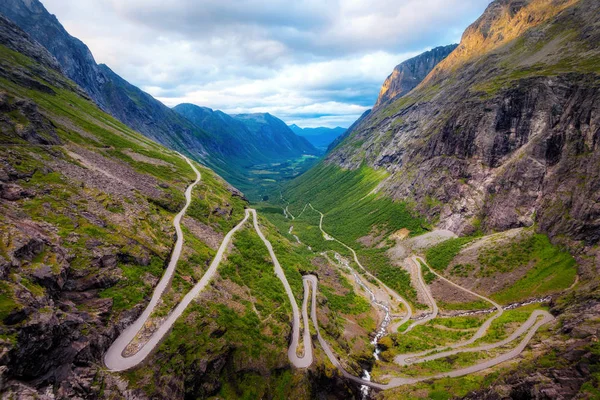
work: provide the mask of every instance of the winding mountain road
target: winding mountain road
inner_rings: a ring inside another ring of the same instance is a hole
[[[176,231],[177,237],[175,245],[168,266],[159,282],[154,290],[152,297],[147,307],[137,320],[122,332],[105,354],[104,361],[108,369],[115,371],[120,371],[128,369],[141,363],[148,355],[164,335],[167,332],[159,330],[153,334],[149,341],[134,355],[130,357],[124,357],[123,353],[125,349],[141,329],[150,316],[172,278],[178,261],[180,257],[184,240],[180,222],[191,202],[192,190],[201,181],[201,175],[199,171],[187,157],[182,156],[190,166],[196,175],[196,179],[192,184],[188,186],[185,192],[186,203],[182,210],[175,216],[173,223]],[[167,330],[171,327],[174,322],[175,318],[170,323]]]
[[[130,356],[124,356],[124,351],[148,320],[172,278],[182,250],[184,240],[181,225],[181,220],[190,205],[192,190],[201,181],[201,174],[187,157],[182,156],[196,173],[197,179],[185,191],[186,204],[183,208],[175,217],[173,222],[177,235],[176,243],[167,268],[153,292],[152,298],[144,311],[136,321],[129,326],[120,334],[107,351],[104,357],[104,363],[109,370],[116,371],[123,371],[136,366],[143,362],[170,330],[176,321],[190,304],[204,289],[213,278],[222,260],[224,254],[234,234],[244,225],[252,214],[254,228],[268,250],[274,265],[275,273],[282,283],[290,301],[293,313],[292,328],[292,339],[288,352],[288,356],[291,363],[298,368],[305,368],[311,365],[313,361],[313,357],[307,312],[305,306],[303,312],[304,330],[303,334],[304,354],[302,358],[297,355],[297,350],[299,338],[300,313],[291,288],[277,259],[271,244],[263,234],[259,227],[256,209],[246,209],[244,219],[227,233],[208,269],[199,281],[184,297],[158,329],[154,332],[148,341],[134,354]]]
[[[153,292],[150,302],[138,319],[123,331],[108,349],[104,357],[104,363],[110,371],[124,371],[142,363],[171,329],[176,321],[190,304],[206,287],[213,278],[234,235],[252,215],[254,229],[265,245],[273,262],[275,273],[282,283],[292,307],[292,337],[288,351],[288,359],[296,368],[306,368],[312,365],[314,359],[312,341],[309,328],[309,316],[308,312],[309,294],[311,307],[310,316],[316,331],[316,336],[323,350],[334,366],[338,368],[344,377],[357,383],[382,390],[436,378],[462,376],[486,369],[515,357],[520,354],[536,332],[541,326],[553,320],[551,314],[537,309],[524,324],[509,337],[502,341],[473,348],[457,348],[466,346],[485,334],[493,318],[488,319],[486,329],[481,328],[470,340],[457,344],[455,349],[419,358],[417,362],[425,361],[468,351],[484,351],[505,345],[524,335],[523,339],[514,349],[484,362],[462,369],[425,377],[393,378],[386,384],[375,383],[355,376],[345,370],[325,339],[320,334],[317,315],[316,295],[318,288],[318,278],[313,275],[303,276],[304,297],[302,307],[303,333],[303,357],[298,356],[297,352],[300,339],[300,311],[289,283],[273,249],[272,245],[260,229],[257,212],[253,209],[246,209],[244,219],[227,233],[209,267],[200,280],[184,297],[162,324],[136,353],[130,356],[124,356],[125,349],[148,320],[172,278],[182,251],[184,238],[180,223],[191,202],[193,188],[201,181],[201,174],[189,159],[182,155],[196,174],[196,179],[185,191],[186,204],[175,217],[173,223],[178,236],[167,268]],[[354,260],[365,273],[384,287],[390,296],[403,304],[407,311],[402,324],[411,318],[411,307],[404,299],[367,271],[360,262],[355,251],[323,230],[322,223],[324,215],[309,204],[313,210],[321,215],[319,227],[326,240],[334,240],[346,248],[353,254]],[[453,285],[493,304],[501,311],[501,307],[489,299],[461,287],[438,274],[430,268],[433,273]],[[419,357],[425,354],[413,354],[405,358],[403,362]],[[419,258],[413,257],[415,264],[419,267]],[[432,304],[436,303],[431,296]]]
[[[421,257],[413,256],[412,260],[416,265],[420,265],[419,262],[426,266],[429,270],[439,278],[451,285],[463,291],[490,303],[496,308],[497,312],[484,321],[484,322],[470,339],[457,343],[439,347],[429,350],[417,353],[406,354],[400,355],[395,358],[395,362],[401,365],[407,365],[434,359],[443,357],[428,357],[426,360],[421,356],[435,352],[439,352],[445,349],[450,348],[455,349],[467,346],[473,343],[485,335],[494,320],[500,317],[503,313],[503,309],[501,305],[486,297],[461,286],[439,274],[428,265]]]
[[[391,378],[389,382],[384,384],[368,381],[353,375],[345,370],[325,339],[321,336],[319,328],[316,307],[316,295],[318,284],[318,279],[312,275],[307,275],[303,277],[304,283],[304,300],[303,307],[306,307],[307,299],[311,291],[311,318],[316,331],[318,341],[329,359],[335,367],[337,367],[344,377],[359,384],[382,390],[384,390],[432,379],[437,379],[449,377],[458,377],[481,371],[492,367],[516,357],[521,353],[541,326],[550,322],[554,319],[548,312],[541,310],[536,310],[528,320],[512,336],[497,344],[493,344],[481,346],[476,351],[483,351],[504,345],[514,340],[525,333],[525,336],[517,346],[509,351],[493,358],[468,367],[438,374],[431,376],[404,378],[399,377]],[[447,352],[446,357],[450,355],[465,351],[469,351],[472,349],[463,349]],[[539,316],[544,317],[539,320]]]
[[[404,309],[406,309],[406,313],[402,320],[393,325],[400,326],[407,322],[412,316],[412,309],[410,305],[406,300],[368,271],[360,262],[354,249],[345,244],[326,232],[322,227],[324,216],[322,212],[314,208],[312,204],[308,203],[309,207],[320,215],[319,228],[326,240],[331,240],[335,241],[350,251],[356,264],[363,270],[366,275],[378,282],[378,284],[386,290],[391,297],[403,305]],[[387,301],[384,298],[383,301]]]
[[[288,357],[291,363],[298,368],[306,368],[311,365],[313,361],[312,344],[309,328],[308,315],[305,306],[303,309],[303,317],[304,325],[303,340],[304,354],[302,358],[297,355],[297,349],[299,341],[300,317],[298,306],[288,281],[282,268],[274,252],[271,244],[266,238],[259,227],[257,214],[255,209],[249,209],[253,216],[253,222],[255,230],[267,248],[274,265],[275,273],[282,283],[290,301],[292,308],[293,319],[292,320],[292,338],[291,343],[288,349]]]
[[[521,353],[541,326],[552,321],[554,317],[546,311],[540,310],[535,310],[527,321],[507,338],[499,342],[487,344],[472,348],[466,347],[485,335],[493,321],[502,315],[503,309],[499,304],[490,299],[461,286],[449,280],[436,272],[421,257],[413,256],[412,260],[419,271],[418,275],[421,285],[428,290],[424,291],[432,305],[433,314],[437,316],[437,305],[435,301],[423,279],[419,261],[423,263],[427,268],[439,278],[461,290],[492,304],[498,311],[484,322],[472,337],[465,341],[420,353],[408,354],[399,356],[394,360],[401,365],[407,365],[436,359],[453,355],[464,352],[483,352],[503,346],[515,340],[520,336],[524,336],[517,346],[509,351],[493,358],[468,367],[431,376],[404,378],[397,377],[392,379],[386,384],[378,383],[363,379],[351,374],[343,368],[339,360],[326,341],[320,334],[316,309],[316,294],[318,286],[318,278],[312,275],[303,276],[304,286],[304,297],[303,308],[307,306],[307,298],[312,292],[311,311],[311,318],[317,334],[317,338],[325,353],[334,366],[338,368],[344,377],[359,384],[383,390],[432,379],[463,376],[484,370],[516,357]],[[405,304],[408,313],[398,325],[403,324],[411,318],[411,309],[407,302],[366,270],[359,260],[354,250],[325,231],[322,226],[324,214],[315,208],[309,203],[310,208],[320,214],[319,227],[325,239],[336,241],[351,252],[357,265],[369,276],[375,279],[391,293],[395,294],[397,299]],[[449,348],[453,350],[442,351]],[[438,351],[435,355],[430,353]],[[303,314],[307,311],[303,309]]]
[[[419,264],[418,260],[413,257],[412,259],[413,267],[414,268],[418,278],[418,281],[428,301],[431,308],[431,312],[426,317],[416,321],[409,325],[403,333],[404,335],[410,331],[416,326],[426,323],[431,320],[437,318],[439,310],[437,303],[433,296],[429,287],[425,282],[423,278],[421,265]]]

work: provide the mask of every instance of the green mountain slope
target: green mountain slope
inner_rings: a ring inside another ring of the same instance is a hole
[[[119,333],[141,314],[165,269],[175,242],[173,219],[185,202],[183,191],[195,180],[195,174],[183,157],[136,132],[99,109],[79,87],[62,75],[58,62],[47,51],[9,21],[0,16],[0,335],[3,397],[36,398],[51,392],[57,398],[123,398],[135,391],[135,398],[280,397],[308,398],[328,390],[344,398],[358,390],[337,379],[334,371],[328,371],[321,356],[311,376],[290,368],[287,356],[287,340],[290,330],[290,304],[268,258],[266,249],[250,225],[235,235],[226,260],[211,283],[181,317],[159,347],[143,366],[124,373],[112,373],[103,368],[103,355]],[[193,190],[191,203],[182,222],[184,246],[172,279],[138,341],[155,328],[205,272],[225,234],[243,218],[247,204],[239,192],[210,170],[196,164],[203,177]],[[302,293],[300,272],[311,268],[297,250],[266,221],[260,223],[284,263],[284,270],[297,296]],[[361,343],[369,344],[366,332]]]
[[[205,126],[194,123],[122,78],[105,65],[96,63],[88,47],[78,39],[71,36],[54,16],[49,14],[40,1],[8,0],[0,3],[0,13],[8,17],[47,49],[59,61],[62,71],[82,88],[100,108],[131,128],[164,145],[187,155],[216,171],[230,183],[249,193],[249,197],[257,198],[265,193],[261,186],[270,187],[275,182],[288,178],[304,170],[310,163],[298,169],[294,168],[292,172],[274,173],[267,177],[254,177],[262,182],[259,186],[255,182],[248,184],[248,172],[252,166],[265,164],[265,157],[271,157],[274,162],[285,162],[293,164],[305,154],[318,155],[318,151],[303,139],[295,136],[282,122],[271,116],[264,118],[267,134],[263,135],[260,130],[249,136],[232,125],[217,126],[218,118]],[[195,121],[204,121],[202,117]]]

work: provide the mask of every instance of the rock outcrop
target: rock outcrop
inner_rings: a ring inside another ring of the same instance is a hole
[[[348,168],[357,168],[364,162],[376,168],[384,168],[393,175],[382,184],[380,191],[396,199],[413,201],[418,211],[440,222],[439,226],[462,234],[469,233],[480,227],[486,231],[502,230],[534,224],[554,238],[567,238],[573,248],[596,245],[599,241],[600,217],[598,206],[600,173],[600,112],[600,80],[598,76],[598,3],[593,1],[499,0],[493,2],[481,18],[467,29],[459,46],[412,92],[377,109],[359,123],[342,143],[329,154],[327,161]]]
[[[384,82],[374,108],[374,110],[393,100],[406,94],[416,87],[433,69],[438,64],[448,56],[459,45],[453,44],[451,45],[437,47],[405,61],[395,67],[393,71]]]

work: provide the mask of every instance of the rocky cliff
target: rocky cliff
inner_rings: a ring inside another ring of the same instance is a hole
[[[387,103],[409,92],[413,89],[431,72],[433,68],[448,56],[459,45],[454,44],[450,45],[437,47],[433,49],[403,62],[394,68],[393,72],[389,75],[383,84],[378,98],[374,108],[378,108]]]
[[[594,247],[599,241],[600,223],[598,206],[600,161],[598,100],[599,95],[598,3],[593,1],[554,1],[542,0],[520,1],[499,0],[492,3],[480,19],[467,29],[458,48],[435,68],[431,74],[412,92],[376,110],[363,120],[328,157],[328,161],[353,170],[365,162],[376,168],[384,168],[392,174],[377,190],[393,198],[413,201],[416,208],[441,226],[464,234],[480,229],[491,231],[535,224],[555,238],[567,237],[573,247]]]

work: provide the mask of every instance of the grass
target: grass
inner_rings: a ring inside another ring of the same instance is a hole
[[[502,266],[505,260],[516,258],[530,266],[525,276],[510,286],[490,296],[495,300],[501,303],[506,303],[528,298],[542,296],[566,289],[574,282],[577,272],[575,259],[568,253],[551,244],[547,236],[540,234],[535,234],[521,244],[514,245],[505,256],[503,252],[499,258],[491,258],[496,263],[491,266],[498,269],[497,265]],[[512,251],[521,252],[524,254],[513,255]],[[484,271],[487,265],[483,265]]]
[[[393,344],[392,347],[383,357],[388,360],[392,360],[395,355],[422,351],[431,349],[465,339],[472,335],[471,331],[449,330],[442,329],[434,327],[432,321],[424,325],[417,325],[411,331],[406,334],[402,334],[398,333],[390,335],[391,340]]]
[[[478,328],[484,319],[488,317],[484,316],[466,316],[464,317],[439,318],[434,321],[435,324],[445,326],[449,328],[458,329],[467,329]]]
[[[102,290],[99,294],[101,298],[113,298],[113,311],[119,311],[129,309],[143,302],[145,298],[149,296],[152,291],[152,287],[144,282],[143,278],[144,274],[148,273],[157,278],[162,276],[164,265],[164,260],[154,256],[148,266],[129,264],[123,264],[119,265],[124,279],[120,280],[118,284],[109,288]]]
[[[433,283],[437,278],[437,276],[425,265],[419,260],[419,262],[423,278],[426,284],[429,285]]]
[[[474,239],[471,237],[462,237],[458,238],[453,238],[442,242],[428,249],[425,254],[428,264],[434,269],[441,272],[445,270],[453,259],[458,255],[463,246]]]
[[[466,277],[476,271],[477,277],[491,277],[501,273],[509,273],[520,267],[527,268],[526,275],[504,289],[491,295],[494,300],[505,304],[528,298],[536,297],[554,293],[567,288],[573,283],[576,275],[576,261],[570,254],[551,244],[547,236],[542,234],[529,234],[515,239],[506,245],[499,246],[493,245],[480,251],[478,257],[479,270],[474,264],[456,264],[450,270],[451,275]],[[464,245],[472,241],[474,237],[463,237],[447,240],[427,250],[426,257],[428,262],[431,267],[441,272],[445,270],[459,253]]]
[[[229,279],[240,286],[247,286],[250,290],[251,295],[257,299],[255,305],[260,314],[266,316],[272,314],[277,310],[280,314],[279,318],[287,319],[286,314],[292,311],[282,284],[273,271],[273,266],[266,248],[261,240],[252,228],[246,227],[235,234],[234,243],[237,250],[228,256],[227,261],[220,266],[219,274],[224,279]],[[297,270],[296,275],[301,279]]]
[[[11,285],[6,282],[0,282],[0,320],[2,321],[10,315],[11,313],[20,308],[14,297],[14,291]]]
[[[367,312],[371,307],[369,302],[362,296],[356,294],[353,289],[344,277],[340,275],[339,278],[342,283],[346,283],[344,286],[347,292],[345,295],[337,295],[332,289],[325,285],[321,284],[319,287],[320,292],[326,297],[328,301],[327,304],[331,310],[345,314],[356,315]]]
[[[530,316],[533,311],[540,308],[540,304],[532,304],[530,305],[510,310],[505,310],[501,316],[493,321],[485,336],[477,341],[476,344],[485,343],[492,343],[500,341],[506,338],[515,330],[517,325],[524,323]]]

